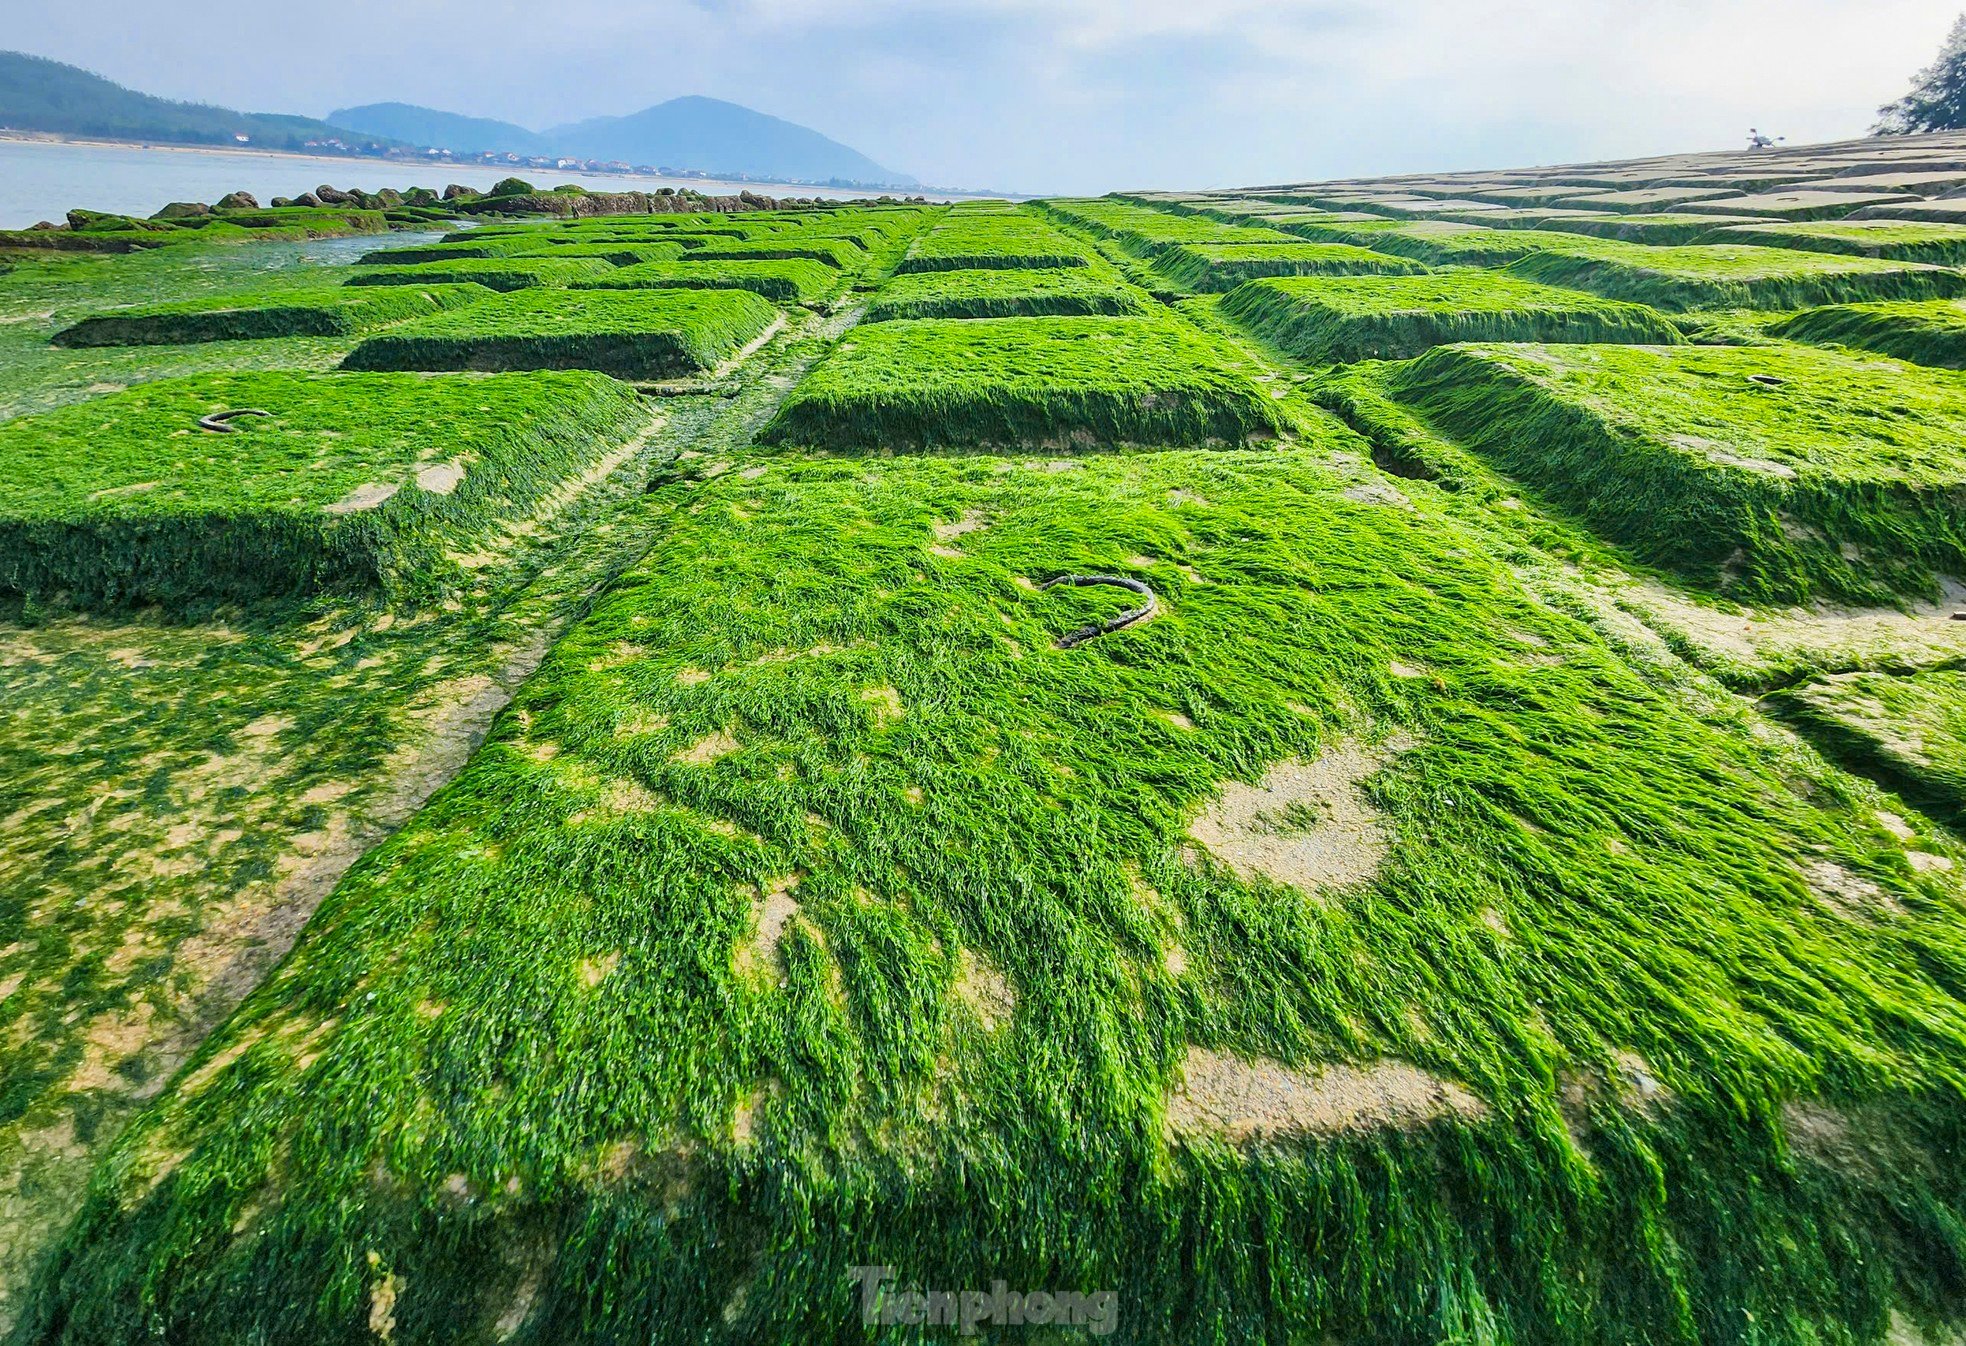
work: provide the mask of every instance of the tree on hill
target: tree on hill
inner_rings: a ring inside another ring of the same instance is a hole
[[[1879,109],[1881,120],[1872,132],[1878,135],[1906,134],[1966,128],[1966,14],[1960,16],[1951,30],[1935,62],[1918,76],[1911,91],[1903,98]]]

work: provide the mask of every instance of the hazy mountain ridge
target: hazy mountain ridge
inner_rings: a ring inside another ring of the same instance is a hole
[[[472,117],[401,102],[385,102],[333,110],[327,121],[372,135],[383,136],[424,147],[440,147],[466,153],[507,152],[530,156],[553,152],[539,135],[523,127],[494,119]]]
[[[722,100],[695,96],[681,97],[620,117],[593,118],[538,133],[512,123],[462,115],[409,103],[388,102],[338,109],[323,120],[297,115],[241,112],[230,108],[172,101],[135,91],[81,68],[25,53],[0,50],[0,129],[85,137],[180,144],[245,145],[263,149],[369,151],[444,148],[465,156],[493,152],[532,158],[573,158],[767,180],[909,187],[917,180],[884,167],[850,147],[803,126]]]
[[[886,168],[860,152],[807,127],[719,99],[685,95],[625,116],[593,118],[536,132],[511,123],[461,115],[411,104],[387,103],[339,109],[329,114],[330,120],[367,133],[472,153],[488,151],[622,162],[634,165],[781,180],[915,185],[915,179]]]
[[[239,144],[241,137],[256,148],[299,149],[310,143],[338,139],[348,142],[394,139],[296,115],[241,112],[224,107],[172,101],[137,92],[79,67],[20,52],[0,51],[0,127],[16,130],[101,138],[193,144]]]

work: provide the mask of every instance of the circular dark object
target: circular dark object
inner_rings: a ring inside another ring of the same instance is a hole
[[[198,427],[209,432],[234,433],[237,428],[228,423],[231,419],[242,416],[270,417],[271,413],[264,410],[253,408],[224,410],[202,417],[198,421]]]
[[[1158,611],[1157,597],[1145,582],[1128,577],[1105,575],[1062,575],[1042,584],[1039,589],[1046,590],[1059,585],[1081,586],[1110,586],[1122,588],[1143,596],[1146,600],[1143,605],[1127,610],[1108,620],[1083,627],[1069,633],[1057,640],[1057,649],[1071,649],[1099,636],[1119,631],[1150,617]]]

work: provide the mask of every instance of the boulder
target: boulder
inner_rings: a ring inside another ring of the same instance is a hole
[[[496,183],[488,194],[495,197],[521,195],[532,195],[536,192],[533,185],[522,179],[515,177],[509,177]]]
[[[482,194],[473,189],[454,183],[446,186],[442,195],[443,200],[448,201],[471,200],[478,199]]]
[[[218,200],[214,209],[223,210],[250,210],[259,209],[259,203],[253,195],[244,191],[235,191]]]
[[[353,193],[342,191],[324,183],[315,189],[312,195],[317,199],[317,204],[326,204],[341,205],[354,203],[356,198]]]
[[[421,187],[412,187],[404,195],[402,204],[425,207],[438,205],[442,199],[435,191]]]
[[[211,208],[202,202],[171,202],[154,214],[149,218],[161,220],[189,218],[211,215]]]
[[[295,206],[312,208],[321,206],[324,202],[314,193],[304,193],[299,197],[294,199],[291,204]]]
[[[392,188],[385,187],[373,195],[378,204],[377,208],[388,209],[404,205],[404,198],[403,194]]]
[[[272,198],[270,203],[273,208],[287,208],[292,207],[295,203],[292,198],[276,196]]]

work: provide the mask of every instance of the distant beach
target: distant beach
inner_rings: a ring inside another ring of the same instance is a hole
[[[59,224],[70,207],[147,216],[172,200],[211,202],[232,191],[245,189],[265,204],[274,196],[296,196],[322,184],[371,190],[424,186],[439,190],[451,182],[482,189],[508,176],[520,176],[543,187],[572,183],[602,191],[654,190],[665,185],[721,195],[749,189],[765,195],[845,199],[880,195],[874,190],[504,167],[344,156],[319,156],[225,147],[138,144],[60,139],[0,131],[0,229],[26,228],[43,219]]]

